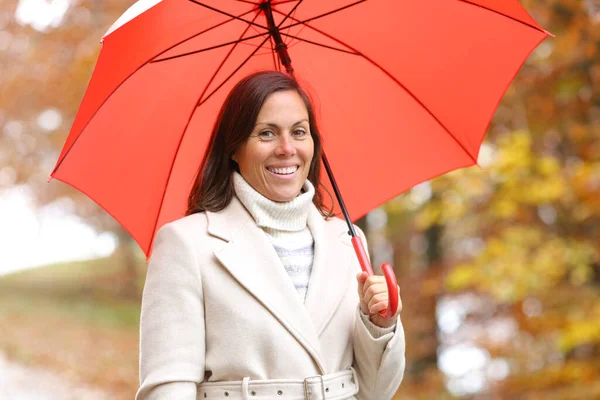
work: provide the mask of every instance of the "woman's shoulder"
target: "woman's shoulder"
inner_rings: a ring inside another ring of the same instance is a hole
[[[198,244],[200,240],[205,246],[206,242],[204,239],[207,235],[207,225],[205,213],[198,213],[180,218],[162,225],[156,233],[153,243],[153,250],[160,249],[169,253],[189,251],[195,253],[198,251]]]
[[[342,228],[347,225],[344,219],[343,219],[336,215],[332,215],[334,216],[328,216],[330,217],[323,216],[323,219],[327,225],[328,225],[332,228]]]
[[[167,223],[160,228],[157,234],[163,232],[173,232],[185,236],[206,232],[207,228],[207,218],[205,212],[200,212],[185,216]]]

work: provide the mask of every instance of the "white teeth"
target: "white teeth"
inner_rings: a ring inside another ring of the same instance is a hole
[[[286,175],[295,173],[298,168],[298,166],[293,166],[295,167],[281,168],[267,168],[270,172],[281,175]]]

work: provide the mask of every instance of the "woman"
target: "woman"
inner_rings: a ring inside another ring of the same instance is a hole
[[[320,190],[321,139],[309,98],[293,79],[280,72],[260,72],[243,79],[228,96],[217,119],[208,149],[189,197],[188,216],[166,225],[158,232],[148,269],[142,304],[140,351],[140,387],[136,399],[338,399],[383,400],[391,398],[400,384],[404,369],[404,335],[398,315],[387,321],[377,314],[387,306],[387,287],[382,276],[368,277],[361,271],[343,221],[329,215],[323,204]]]

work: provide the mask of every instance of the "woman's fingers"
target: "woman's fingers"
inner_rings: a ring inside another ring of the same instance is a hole
[[[367,273],[363,271],[364,272],[359,272],[357,275],[358,288],[359,294],[360,296],[363,292],[364,286],[366,281],[368,277],[368,275]]]
[[[380,302],[370,307],[369,308],[370,314],[374,315],[377,314],[382,311],[387,309],[388,305],[388,302],[386,301],[384,302]]]
[[[388,302],[389,297],[386,289],[386,293],[379,293],[373,296],[368,302],[368,307],[370,314],[374,314],[387,308]]]
[[[388,304],[388,296],[387,285],[383,276],[374,275],[369,277],[366,272],[357,273],[358,288],[359,298],[360,296],[361,310],[366,314],[375,314],[386,309]]]
[[[363,272],[358,273],[356,277],[357,278],[358,286],[358,292],[360,301],[360,305],[361,311],[365,314],[369,314],[368,307],[367,303],[364,300],[364,289],[365,283],[368,277],[368,273],[367,273],[363,271]]]

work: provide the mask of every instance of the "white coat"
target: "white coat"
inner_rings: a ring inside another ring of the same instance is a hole
[[[223,211],[198,213],[167,224],[159,230],[148,268],[142,303],[140,342],[140,387],[135,399],[200,399],[196,386],[202,382],[233,381],[248,377],[252,379],[299,379],[341,371],[352,365],[356,370],[360,391],[351,399],[366,400],[390,400],[402,381],[405,363],[405,340],[400,318],[394,331],[374,340],[359,316],[356,275],[360,268],[352,247],[345,222],[337,218],[324,219],[313,204],[306,222],[315,240],[315,255],[305,305],[301,300],[267,236],[235,196]]]

